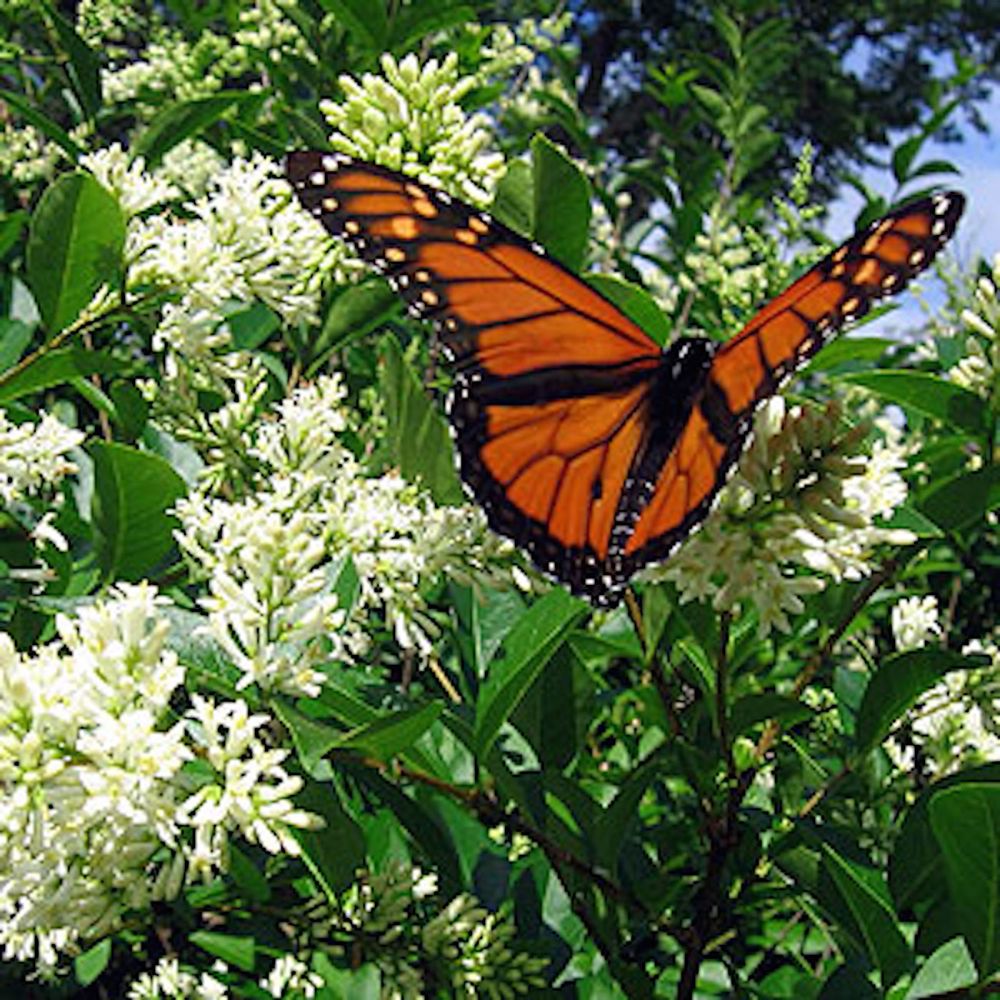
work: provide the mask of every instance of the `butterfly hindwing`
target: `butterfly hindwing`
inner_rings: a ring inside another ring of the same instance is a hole
[[[708,369],[702,390],[674,452],[662,467],[651,496],[624,547],[624,573],[629,574],[651,562],[662,560],[707,512],[710,504],[743,450],[756,406],[777,392],[785,380],[808,361],[843,325],[864,315],[877,300],[897,293],[918,273],[926,268],[953,234],[964,205],[962,194],[952,192],[923,198],[895,210],[843,243],[754,315],[738,334],[718,348]],[[716,469],[716,484],[705,491],[706,472],[698,467],[709,460]],[[680,503],[678,492],[686,493],[687,503]]]
[[[925,198],[895,211],[844,243],[758,312],[733,339],[721,345],[703,338],[683,338],[664,351],[609,301],[533,244],[473,207],[400,173],[335,154],[302,151],[288,156],[288,175],[303,205],[333,233],[344,238],[395,287],[414,315],[434,320],[455,377],[448,408],[464,481],[485,509],[491,525],[525,549],[539,567],[600,604],[613,600],[637,569],[666,557],[704,519],[747,442],[754,409],[847,322],[864,314],[875,300],[895,293],[928,264],[952,234],[962,210],[963,197],[955,193]]]
[[[477,210],[430,187],[380,167],[355,162],[336,154],[292,153],[287,172],[304,206],[335,234],[343,236],[396,287],[414,314],[435,320],[456,378],[447,410],[456,436],[463,479],[487,512],[491,525],[526,549],[539,567],[595,598],[622,582],[613,577],[611,536],[617,509],[636,453],[648,435],[648,394],[662,358],[659,347],[615,306],[528,241]]]

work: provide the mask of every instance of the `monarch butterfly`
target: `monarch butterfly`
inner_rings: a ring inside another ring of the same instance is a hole
[[[727,343],[685,335],[663,350],[612,303],[532,243],[471,206],[392,170],[332,153],[294,152],[288,157],[287,174],[304,207],[386,277],[414,315],[435,320],[455,377],[447,409],[456,440],[462,477],[485,510],[492,527],[524,548],[540,568],[599,605],[614,602],[633,573],[647,564],[665,559],[706,515],[748,439],[753,411],[847,321],[862,316],[876,299],[896,293],[931,261],[954,231],[965,201],[955,192],[924,198],[894,211],[845,242],[764,307]]]

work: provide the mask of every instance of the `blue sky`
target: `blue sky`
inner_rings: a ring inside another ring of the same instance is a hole
[[[1000,87],[993,87],[989,102],[981,107],[990,130],[985,136],[969,128],[963,130],[964,141],[959,144],[928,142],[922,151],[921,160],[947,159],[961,170],[960,174],[935,177],[942,185],[962,191],[967,197],[966,209],[949,251],[967,269],[981,256],[990,261],[1000,250]],[[899,301],[900,307],[864,328],[864,336],[884,335],[922,325],[923,314],[912,295],[904,292]],[[827,234],[835,241],[844,239],[852,233],[854,219],[862,204],[862,198],[852,189],[845,189],[842,197],[832,204],[826,227]],[[883,195],[891,196],[893,180],[889,168],[869,168],[862,172],[864,182]],[[932,304],[939,302],[941,295],[933,276],[926,275],[919,278],[925,299]]]

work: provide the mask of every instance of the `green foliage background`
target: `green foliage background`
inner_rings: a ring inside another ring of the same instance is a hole
[[[306,784],[300,801],[326,819],[325,830],[303,836],[304,859],[274,858],[249,844],[227,874],[88,946],[63,981],[26,987],[36,996],[114,996],[166,951],[194,970],[225,959],[233,996],[264,996],[254,978],[265,956],[281,954],[317,899],[334,906],[364,868],[377,874],[398,860],[435,871],[449,896],[464,891],[513,918],[521,947],[548,962],[537,996],[920,997],[986,991],[1000,971],[1000,770],[986,760],[937,780],[918,758],[908,772],[893,766],[882,745],[889,734],[905,739],[912,705],[949,671],[975,671],[986,661],[959,651],[996,627],[996,396],[986,401],[946,380],[941,359],[962,354],[954,318],[970,301],[969,285],[953,277],[948,305],[923,338],[938,345],[934,361],[907,340],[865,338],[863,350],[829,348],[792,387],[801,398],[893,402],[922,436],[908,472],[911,545],[885,552],[871,576],[840,582],[805,600],[789,631],[760,636],[754,616],[681,601],[670,583],[639,585],[633,612],[597,613],[556,586],[539,596],[444,581],[427,598],[436,627],[435,670],[414,668],[382,623],[370,623],[376,650],[364,667],[328,664],[325,692],[313,700],[243,692],[276,717],[274,740],[293,749]],[[955,170],[921,156],[927,139],[960,126],[985,82],[996,77],[996,19],[985,6],[937,5],[906,22],[901,5],[865,5],[844,15],[829,4],[644,5],[574,4],[566,39],[536,59],[541,83],[516,70],[466,93],[463,110],[486,112],[509,168],[492,208],[576,270],[598,263],[632,282],[597,286],[664,340],[681,313],[665,318],[640,286],[652,270],[679,282],[714,224],[735,226],[741,244],[766,259],[766,294],[789,280],[780,232],[806,260],[820,239],[819,211],[787,191],[803,178],[801,139],[814,140],[821,199],[871,155],[889,158],[882,194],[867,191],[862,223]],[[229,160],[236,148],[274,156],[328,142],[317,100],[344,96],[340,75],[378,72],[380,54],[457,55],[467,73],[481,65],[489,25],[552,12],[556,4],[304,0],[280,8],[308,43],[308,54],[261,48],[212,94],[157,93],[119,104],[102,94],[103,52],[84,41],[76,12],[42,3],[0,4],[0,111],[6,121],[32,125],[63,153],[51,183],[0,176],[0,402],[16,422],[47,408],[85,431],[93,471],[89,507],[67,489],[59,520],[72,548],[41,555],[49,571],[41,588],[17,574],[37,556],[16,510],[1,515],[0,617],[21,650],[52,637],[53,615],[119,581],[151,578],[194,617],[200,592],[173,545],[171,504],[190,489],[191,473],[159,437],[134,381],[156,376],[153,303],[80,316],[99,284],[122,283],[124,224],[116,199],[75,165],[82,150],[121,140],[152,167],[182,140],[198,136]],[[377,394],[381,421],[367,422],[355,450],[376,469],[396,468],[444,505],[460,498],[439,406],[428,330],[406,317],[379,279],[329,287],[317,327],[284,328],[266,305],[240,302],[246,344],[269,364],[268,404],[296,380],[339,369],[358,412]],[[394,996],[384,961],[392,942],[345,930],[306,949],[327,998]],[[937,595],[949,618],[941,643],[897,652],[887,620],[891,602],[904,593]],[[721,280],[684,297],[684,321],[723,338],[748,316]],[[167,2],[165,19],[196,46],[209,29],[226,38],[244,4]],[[232,671],[183,629],[171,640],[189,671],[189,687],[233,693]],[[859,39],[886,55],[894,31],[907,43],[877,64],[878,84],[852,76],[844,57]],[[425,996],[461,995],[441,966],[407,952]],[[599,255],[589,238],[592,197],[615,223],[615,238]],[[0,969],[3,990],[23,989],[29,968],[9,960]],[[349,606],[354,569],[348,564],[330,579]],[[521,88],[534,98],[533,118],[505,100]],[[953,73],[924,58],[948,47],[956,51]],[[147,40],[131,29],[123,40],[139,57]],[[877,14],[889,28],[869,35],[864,25]],[[908,130],[892,150],[888,127]]]

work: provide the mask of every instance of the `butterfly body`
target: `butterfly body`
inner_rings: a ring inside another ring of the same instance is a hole
[[[545,254],[544,250],[469,205],[393,171],[338,155],[304,151],[289,155],[288,175],[303,205],[333,233],[346,239],[401,295],[413,315],[435,321],[455,378],[447,407],[465,484],[484,508],[492,527],[524,548],[540,568],[601,605],[615,600],[631,576],[645,565],[665,558],[704,519],[748,440],[754,410],[849,320],[862,315],[876,298],[895,293],[928,264],[953,231],[964,204],[958,193],[928,198],[896,211],[843,244],[764,308],[733,338],[724,344],[699,337],[681,337],[664,350],[602,295]]]

